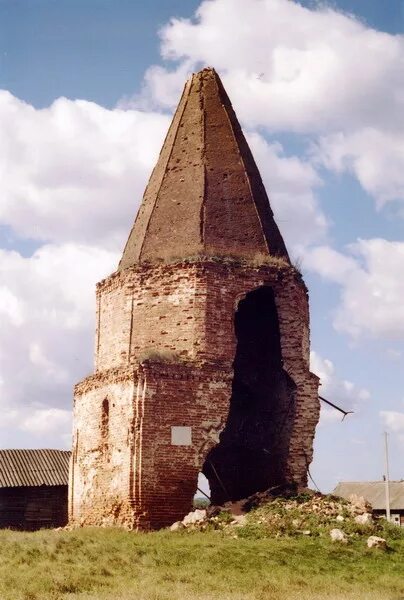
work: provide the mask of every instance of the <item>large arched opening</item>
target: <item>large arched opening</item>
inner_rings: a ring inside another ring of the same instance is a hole
[[[210,483],[212,504],[222,504],[227,501],[234,501],[285,482],[286,475],[285,470],[295,407],[295,385],[283,368],[278,317],[273,288],[264,286],[248,293],[241,301],[235,313],[234,324],[237,341],[229,414],[218,445],[211,450],[204,463],[203,472]]]

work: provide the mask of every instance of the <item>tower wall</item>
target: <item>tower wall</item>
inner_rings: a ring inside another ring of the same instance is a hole
[[[139,266],[115,273],[97,286],[96,370],[100,371],[117,366],[136,363],[152,356],[167,359],[183,358],[191,359],[195,354],[203,327],[205,318],[204,306],[198,299],[197,289],[199,272],[196,265],[190,264],[178,269],[178,264],[156,266]]]
[[[180,519],[190,510],[198,479],[206,455],[217,442],[226,418],[232,374],[206,366],[201,368],[190,364],[165,364],[148,362],[136,369],[114,370],[90,377],[76,387],[74,415],[74,448],[71,466],[70,522],[79,525],[120,525],[130,528],[160,528]],[[174,445],[171,439],[173,426],[191,428],[191,441],[190,445]],[[109,400],[109,428],[106,436],[102,426],[102,411],[105,398]]]
[[[291,264],[282,236],[275,222],[263,182],[223,85],[213,69],[203,69],[188,80],[150,180],[116,272],[97,286],[96,373],[76,386],[74,414],[74,449],[71,462],[70,517],[75,524],[122,524],[130,528],[158,528],[182,517],[190,509],[199,471],[203,470],[210,482],[213,501],[235,500],[278,484],[306,485],[315,427],[319,417],[318,378],[309,372],[309,319],[307,291],[301,277]]]
[[[211,449],[215,447],[226,424],[232,391],[233,363],[237,342],[234,330],[234,316],[239,302],[250,292],[262,286],[269,286],[274,290],[279,322],[283,367],[295,384],[295,410],[287,442],[288,456],[283,475],[284,480],[304,486],[307,482],[307,467],[312,458],[312,443],[319,410],[317,393],[318,379],[308,370],[308,309],[306,288],[294,269],[282,263],[257,267],[244,264],[199,261],[152,267],[135,267],[115,274],[100,284],[97,291],[101,325],[97,338],[97,372],[76,386],[74,414],[74,440],[71,475],[70,520],[82,524],[121,524],[131,528],[158,528],[181,518],[190,510],[198,476]],[[172,427],[190,427],[191,442],[188,446],[171,444]],[[115,359],[119,353],[120,365]]]

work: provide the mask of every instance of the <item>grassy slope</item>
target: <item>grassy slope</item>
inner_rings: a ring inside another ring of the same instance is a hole
[[[365,600],[404,600],[404,539],[391,541],[392,550],[388,552],[366,550],[363,538],[345,546],[334,545],[327,538],[235,539],[220,532],[191,533],[172,533],[167,531],[149,534],[128,533],[120,530],[105,530],[88,529],[75,531],[43,531],[35,533],[0,531],[0,599],[5,600],[91,599],[138,600],[296,600],[342,599]]]

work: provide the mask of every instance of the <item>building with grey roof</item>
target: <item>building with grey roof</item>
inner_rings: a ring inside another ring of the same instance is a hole
[[[333,493],[348,500],[354,495],[365,498],[372,505],[373,513],[377,516],[384,516],[386,513],[386,481],[375,481],[371,482],[339,482]],[[389,484],[390,509],[391,513],[391,520],[398,525],[404,526],[404,480],[399,481],[390,481]]]

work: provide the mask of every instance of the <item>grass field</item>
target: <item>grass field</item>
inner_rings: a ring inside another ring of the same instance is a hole
[[[389,541],[391,548],[388,552],[367,549],[363,537],[345,546],[333,544],[325,537],[302,537],[271,539],[234,538],[219,531],[189,533],[164,531],[148,534],[131,533],[116,529],[85,529],[73,531],[40,531],[33,534],[0,530],[0,599],[5,600],[57,600],[61,599],[112,600],[306,600],[334,599],[339,600],[404,600],[404,538]]]

